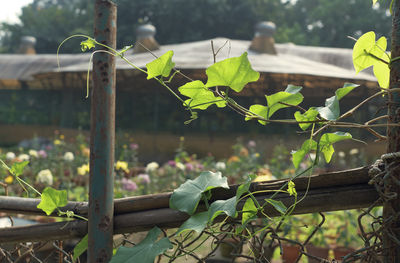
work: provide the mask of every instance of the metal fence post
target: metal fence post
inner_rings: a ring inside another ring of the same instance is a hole
[[[89,197],[88,250],[88,262],[109,262],[112,256],[113,232],[113,195],[114,175],[113,177],[114,163],[115,129],[115,86],[116,80],[115,61],[115,57],[108,54],[99,52],[95,54],[93,60],[93,85],[91,99],[91,127],[90,150],[90,174]],[[106,0],[96,0],[95,5],[94,30],[94,38],[99,42],[116,49],[116,6],[112,1]],[[104,48],[96,46],[96,50],[103,50]]]

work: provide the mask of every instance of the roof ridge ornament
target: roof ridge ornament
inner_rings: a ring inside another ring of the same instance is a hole
[[[133,51],[135,53],[141,53],[145,52],[159,49],[159,45],[155,39],[154,37],[156,33],[156,29],[152,24],[148,23],[141,25],[136,29],[136,42]]]
[[[257,23],[255,27],[255,34],[250,46],[249,49],[256,52],[269,54],[276,55],[277,53],[276,49],[275,48],[275,43],[274,38],[273,36],[276,30],[276,26],[273,22],[267,21],[263,21],[258,23]]]

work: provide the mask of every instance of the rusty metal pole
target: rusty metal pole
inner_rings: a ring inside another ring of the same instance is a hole
[[[387,133],[388,138],[387,151],[389,158],[385,158],[387,173],[384,181],[386,198],[383,209],[383,215],[385,224],[384,245],[384,262],[391,263],[400,262],[400,176],[400,158],[396,157],[396,154],[390,154],[400,152],[400,127],[388,126]],[[393,1],[393,22],[392,29],[391,52],[392,58],[400,58],[400,0]],[[388,123],[400,124],[400,92],[395,92],[390,92],[388,98]],[[390,76],[390,89],[400,88],[400,60],[392,62]]]
[[[112,256],[113,240],[113,215],[114,157],[115,135],[115,86],[116,80],[115,57],[106,53],[95,53],[93,60],[93,85],[91,99],[91,119],[90,164],[89,207],[88,238],[88,262],[109,262]],[[99,42],[116,49],[116,6],[112,1],[106,0],[96,0],[95,5],[94,30],[94,38]],[[95,50],[104,50],[104,48],[97,46]]]

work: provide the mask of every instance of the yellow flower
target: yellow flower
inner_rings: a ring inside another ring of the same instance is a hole
[[[117,161],[115,165],[115,169],[118,170],[123,170],[124,172],[129,173],[128,164],[127,162],[121,161]]]
[[[239,157],[235,156],[231,156],[228,160],[227,162],[230,163],[235,162],[239,162],[240,161]]]
[[[66,137],[62,134],[59,136],[60,140],[64,140],[65,138]]]
[[[91,156],[90,155],[90,149],[86,147],[85,147],[81,150],[83,155],[87,157]]]
[[[77,172],[78,174],[83,176],[84,175],[90,171],[89,164],[85,164],[77,168]]]
[[[127,145],[125,143],[123,146],[123,149],[127,149]]]
[[[240,155],[245,156],[247,157],[249,153],[247,149],[243,147],[242,149],[241,147],[240,154]]]
[[[60,145],[61,143],[61,141],[57,139],[55,140],[54,141],[54,145]]]
[[[5,183],[10,184],[12,183],[14,179],[13,176],[9,176],[5,178]]]

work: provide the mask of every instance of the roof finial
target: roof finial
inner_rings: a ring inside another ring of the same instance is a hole
[[[140,53],[145,52],[148,50],[155,50],[159,48],[159,44],[157,42],[154,37],[156,33],[156,28],[152,25],[148,23],[148,24],[141,25],[137,28],[136,33],[136,43],[134,49],[134,53]]]
[[[36,38],[32,36],[23,36],[21,39],[20,45],[18,49],[17,53],[22,54],[28,55],[32,55],[36,54],[35,46],[36,42]]]
[[[273,36],[276,30],[276,25],[272,22],[268,21],[262,21],[264,22],[259,22],[255,27],[255,35],[249,48],[249,49],[257,52],[271,54],[276,55],[277,53],[274,45],[275,43]]]

